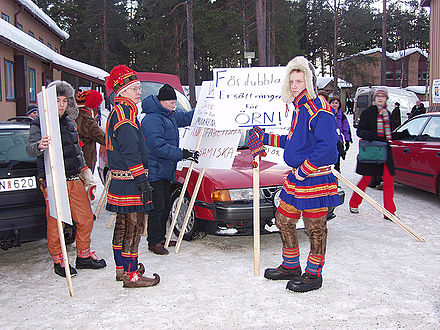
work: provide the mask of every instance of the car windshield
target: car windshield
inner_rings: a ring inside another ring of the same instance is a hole
[[[421,132],[422,129],[428,118],[428,117],[424,116],[426,117],[421,117],[415,118],[405,123],[395,131],[400,132],[402,132],[406,130],[407,130],[409,134],[409,138],[405,138],[405,140],[413,140],[417,138]]]
[[[12,161],[34,162],[36,158],[28,156],[26,152],[26,146],[28,137],[29,129],[10,129],[6,128],[0,130],[0,161],[3,165]]]
[[[141,81],[142,94],[141,95],[141,100],[150,95],[156,95],[159,93],[159,89],[163,86],[163,83],[154,82],[150,81]],[[177,110],[183,110],[187,111],[191,110],[191,106],[186,96],[181,92],[175,89],[177,97]]]

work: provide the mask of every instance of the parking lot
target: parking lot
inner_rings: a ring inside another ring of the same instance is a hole
[[[69,298],[66,280],[55,275],[45,240],[24,244],[19,248],[0,250],[1,328],[109,328],[144,327],[150,329],[168,328],[239,329],[277,329],[380,328],[437,329],[440,322],[440,288],[437,280],[440,262],[440,200],[438,196],[399,184],[395,184],[395,201],[399,218],[427,241],[423,243],[416,242],[414,238],[394,224],[383,219],[382,215],[365,201],[360,205],[360,214],[349,214],[347,202],[351,195],[349,188],[342,185],[346,192],[346,203],[335,210],[337,217],[328,223],[329,231],[323,288],[302,295],[285,290],[286,281],[267,281],[262,276],[265,268],[278,266],[281,261],[281,245],[278,233],[261,236],[261,277],[253,277],[253,238],[210,236],[182,244],[179,254],[160,256],[148,252],[146,239],[141,240],[139,258],[146,266],[146,274],[159,273],[162,281],[157,287],[133,290],[122,288],[122,284],[114,280],[115,273],[111,247],[112,231],[105,228],[112,214],[105,211],[96,222],[92,235],[92,248],[98,256],[106,259],[108,266],[102,270],[79,270],[78,276],[73,279],[75,298]],[[341,167],[344,176],[356,183],[360,177],[354,173],[357,148],[354,143]],[[309,241],[301,229],[299,236],[302,264],[306,260]],[[365,192],[382,204],[382,190],[370,188]],[[70,261],[74,263],[76,255],[75,244],[68,247]],[[103,189],[99,186],[98,197]],[[95,199],[92,208],[98,203]]]

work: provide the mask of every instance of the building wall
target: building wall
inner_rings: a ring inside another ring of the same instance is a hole
[[[6,101],[6,85],[5,81],[6,77],[5,68],[5,59],[9,61],[14,61],[14,50],[0,43],[0,81],[1,89],[0,112],[0,120],[5,120],[16,115],[16,110],[15,101]]]
[[[17,27],[17,23],[21,24],[23,28],[23,32],[29,34],[29,31],[32,31],[35,39],[39,40],[39,38],[43,38],[43,42],[46,46],[50,43],[53,50],[58,49],[58,53],[60,50],[61,42],[61,38],[50,30],[44,25],[25,10],[20,7],[15,1],[9,0],[0,0],[0,7],[1,12],[9,16],[9,23]]]

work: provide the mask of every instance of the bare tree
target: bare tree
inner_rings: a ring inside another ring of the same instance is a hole
[[[386,44],[387,44],[386,40],[387,36],[386,13],[386,0],[383,0],[383,8],[382,29],[382,43],[381,64],[381,85],[383,86],[385,85],[386,77]]]

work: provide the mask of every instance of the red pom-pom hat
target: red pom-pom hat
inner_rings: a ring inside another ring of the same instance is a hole
[[[95,90],[87,90],[82,92],[81,92],[76,95],[76,100],[78,107],[84,107],[84,106],[90,109],[96,109],[99,107],[103,100],[102,94]]]
[[[118,65],[111,70],[110,75],[106,79],[106,84],[107,88],[112,90],[118,95],[124,90],[128,88],[131,85],[135,83],[140,83],[140,82],[136,75],[136,72],[132,70],[126,65]]]

